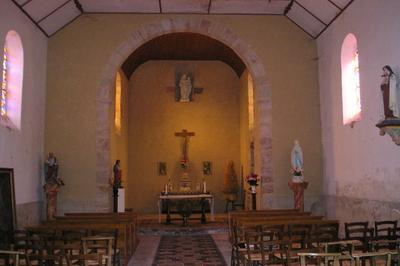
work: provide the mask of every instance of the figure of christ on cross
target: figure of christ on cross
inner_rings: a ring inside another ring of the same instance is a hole
[[[185,168],[186,168],[189,161],[188,154],[188,145],[189,137],[194,136],[195,136],[195,133],[193,132],[189,132],[185,129],[184,129],[180,132],[175,132],[175,136],[179,137],[183,137],[184,139],[182,150],[182,156],[181,165]]]

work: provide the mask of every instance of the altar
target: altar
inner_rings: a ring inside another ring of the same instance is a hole
[[[174,213],[178,213],[176,209],[174,211],[173,207],[178,205],[175,203],[179,202],[193,200],[197,200],[200,204],[201,218],[200,218],[203,223],[206,221],[205,214],[207,211],[207,206],[209,206],[209,211],[211,215],[211,221],[215,221],[214,204],[214,198],[212,194],[208,193],[181,193],[177,192],[168,194],[162,193],[160,194],[158,200],[158,219],[160,224],[162,221],[162,214],[165,213],[166,215],[166,222],[169,223],[171,222],[170,214]],[[185,215],[183,218],[185,225]],[[204,204],[207,203],[208,205]]]

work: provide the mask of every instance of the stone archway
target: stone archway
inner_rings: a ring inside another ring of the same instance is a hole
[[[109,115],[111,99],[114,83],[115,74],[117,70],[132,52],[150,40],[159,36],[172,33],[189,32],[201,34],[217,40],[223,43],[232,49],[244,62],[253,79],[254,85],[255,120],[255,167],[256,171],[261,177],[262,208],[272,204],[266,195],[273,192],[272,140],[272,107],[271,94],[263,64],[249,46],[227,27],[219,23],[206,19],[194,19],[171,18],[146,25],[133,32],[129,39],[125,41],[117,47],[104,68],[97,92],[96,105],[97,120],[96,123],[96,181],[98,189],[97,203],[98,209],[106,210],[110,207],[109,202],[108,193],[102,189],[107,182],[110,176],[110,142]]]

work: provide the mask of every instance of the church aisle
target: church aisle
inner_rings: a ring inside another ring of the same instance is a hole
[[[146,235],[140,235],[140,243],[129,264],[130,266],[133,265],[149,266],[154,265],[183,265],[182,263],[176,262],[168,262],[168,258],[167,258],[162,255],[172,253],[172,249],[165,253],[165,250],[161,252],[157,253],[157,250],[160,244],[162,236]],[[171,244],[170,240],[175,240],[176,243],[183,241],[183,243],[189,243],[191,239],[200,238],[206,242],[213,239],[220,252],[211,251],[211,253],[219,254],[217,256],[222,256],[226,264],[213,264],[207,263],[207,265],[230,265],[230,251],[231,253],[230,244],[228,238],[228,234],[224,233],[219,234],[214,234],[210,235],[206,234],[200,235],[172,236],[164,236],[165,240],[164,244],[167,244],[167,248]],[[192,252],[185,244],[185,248],[182,249],[183,252],[178,252],[176,257],[183,257],[189,261],[193,258],[195,258],[198,253]],[[153,264],[157,255],[158,253],[158,257],[157,259],[161,264]],[[190,253],[183,254],[185,251]],[[176,251],[180,250],[179,249],[179,244],[178,247]],[[175,244],[173,248],[177,247]],[[160,262],[164,262],[163,264]]]

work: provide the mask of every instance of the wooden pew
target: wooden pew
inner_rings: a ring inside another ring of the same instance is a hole
[[[29,231],[50,230],[55,230],[60,232],[64,230],[76,230],[80,229],[91,230],[118,230],[120,236],[117,245],[119,245],[121,250],[125,265],[127,265],[129,261],[132,254],[130,246],[129,225],[125,222],[119,222],[100,220],[99,219],[95,220],[91,219],[92,220],[71,220],[67,220],[63,221],[57,220],[50,222],[46,222],[42,224],[35,226],[30,226],[25,228]]]
[[[339,220],[322,220],[323,217],[319,216],[288,216],[264,217],[255,218],[243,217],[234,220],[234,222],[231,233],[232,257],[237,259],[243,251],[241,248],[243,245],[244,237],[247,232],[262,230],[261,227],[275,228],[271,230],[278,230],[280,235],[288,241],[291,241],[291,233],[290,229],[296,226],[302,227],[303,226],[309,226],[311,235],[313,240],[317,240],[316,242],[312,241],[312,246],[318,247],[319,238],[315,238],[314,232],[321,226],[335,225],[332,227],[338,228],[339,224]],[[338,234],[337,230],[335,234]]]
[[[111,219],[106,217],[88,217],[90,218],[82,217],[69,217],[62,216],[58,217],[55,217],[55,223],[62,223],[71,224],[73,223],[82,224],[103,222],[120,223],[124,225],[124,231],[118,230],[117,242],[120,237],[127,240],[127,250],[128,254],[133,254],[136,244],[136,240],[134,236],[133,230],[134,226],[129,218],[122,218],[114,219],[116,218]]]
[[[300,215],[304,215],[306,216],[311,215],[311,212],[300,212],[299,210],[295,209],[280,209],[272,210],[266,209],[268,210],[264,210],[248,211],[246,210],[229,212],[228,215],[228,225],[231,226],[232,220],[233,220],[238,217],[256,217],[263,216],[261,217],[268,216],[285,216]]]
[[[312,214],[309,212],[301,212],[296,209],[280,209],[276,210],[269,210],[247,211],[241,211],[229,212],[228,215],[228,226],[229,232],[232,232],[233,227],[235,223],[235,220],[240,218],[247,217],[250,219],[254,219],[258,217],[277,217],[278,220],[279,219],[290,219],[290,217],[299,216],[309,216]]]
[[[132,252],[135,250],[139,242],[138,233],[138,221],[137,214],[132,212],[113,213],[109,213],[85,212],[75,212],[73,213],[67,213],[63,214],[67,217],[74,218],[92,218],[107,219],[126,218],[131,219],[131,227],[133,248]]]

